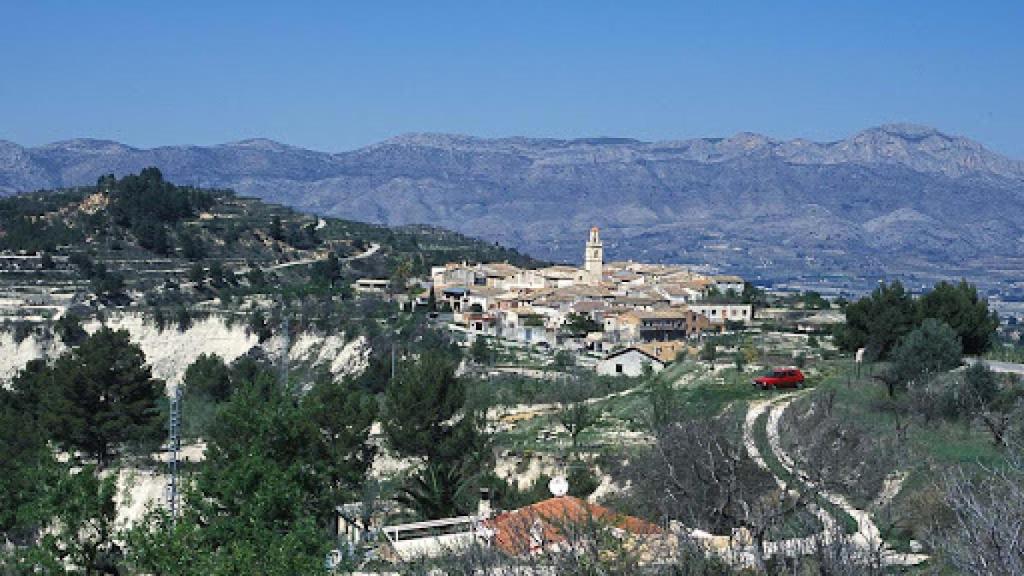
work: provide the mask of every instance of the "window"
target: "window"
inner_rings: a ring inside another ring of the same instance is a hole
[[[618,375],[619,374],[623,373],[623,365],[621,364],[616,364],[615,367],[615,371]]]

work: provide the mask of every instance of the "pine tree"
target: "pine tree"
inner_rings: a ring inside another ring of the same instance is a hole
[[[128,332],[102,328],[83,342],[78,348],[59,358],[53,368],[52,384],[43,398],[45,408],[42,415],[55,440],[66,449],[83,452],[101,468],[109,464],[118,451],[127,444],[140,443],[159,438],[162,432],[162,422],[159,415],[159,403],[163,398],[164,382],[153,378],[141,349],[130,342]]]
[[[473,502],[472,488],[479,477],[488,453],[481,413],[467,406],[465,384],[454,374],[454,365],[445,353],[437,350],[426,350],[414,361],[403,363],[394,380],[389,383],[385,396],[384,432],[390,446],[401,455],[420,458],[425,461],[423,468],[406,485],[402,500],[417,509],[425,518],[468,512]]]

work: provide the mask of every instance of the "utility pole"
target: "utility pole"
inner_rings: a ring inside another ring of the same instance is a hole
[[[178,384],[170,401],[169,421],[168,425],[169,439],[168,450],[169,454],[168,463],[168,471],[167,498],[172,524],[176,521],[179,510],[179,457],[181,445],[180,429],[181,423],[182,384]]]

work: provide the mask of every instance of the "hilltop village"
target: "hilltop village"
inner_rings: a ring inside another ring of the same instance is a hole
[[[672,361],[692,343],[710,331],[720,332],[749,325],[753,318],[752,304],[744,302],[745,280],[735,275],[703,275],[680,265],[648,264],[629,261],[604,262],[604,250],[598,227],[592,227],[585,246],[582,269],[564,264],[529,270],[506,263],[451,263],[431,269],[431,291],[437,307],[452,314],[451,329],[464,332],[472,337],[486,336],[526,345],[566,350],[590,357],[618,358],[612,366],[597,365],[600,373],[637,375],[645,363],[657,370]]]

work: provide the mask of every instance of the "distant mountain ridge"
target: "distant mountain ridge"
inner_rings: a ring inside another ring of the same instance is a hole
[[[103,173],[125,174],[153,164],[177,182],[222,187],[319,213],[388,224],[431,223],[514,246],[539,257],[577,260],[584,231],[592,225],[603,226],[611,257],[709,263],[736,268],[746,266],[767,277],[801,271],[871,273],[896,267],[927,269],[976,262],[982,268],[1013,265],[1024,249],[1024,162],[1002,156],[973,141],[923,126],[895,124],[868,129],[840,141],[780,140],[748,132],[725,138],[646,142],[624,138],[544,139],[519,137],[488,139],[446,134],[406,134],[349,152],[325,154],[258,138],[214,146],[172,146],[141,150],[110,141],[78,139],[32,148],[0,141],[0,193],[90,184]]]

